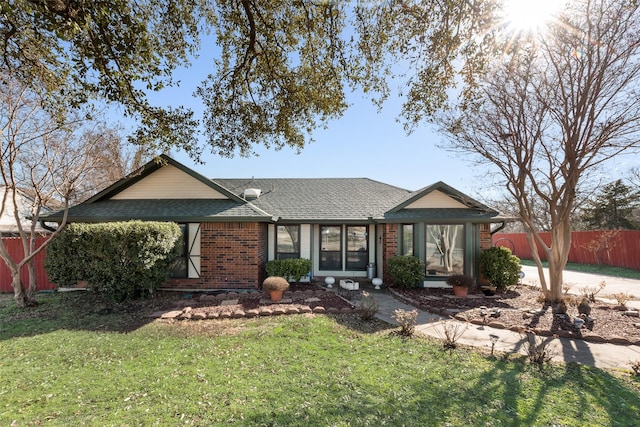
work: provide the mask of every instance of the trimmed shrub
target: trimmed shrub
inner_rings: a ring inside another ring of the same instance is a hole
[[[89,289],[95,291],[114,303],[143,296],[146,292],[151,294],[170,277],[172,263],[175,258],[181,233],[179,226],[175,223],[131,221],[125,222],[94,224],[71,224],[62,232],[52,240],[46,252],[45,267],[50,280],[60,286],[73,286],[79,281],[87,281]]]
[[[512,254],[510,249],[505,247],[492,247],[483,251],[479,256],[480,272],[489,282],[492,286],[496,286],[498,290],[503,290],[507,287],[518,283],[521,266],[520,265],[520,259]]]
[[[299,258],[291,258],[289,259],[280,259],[268,261],[266,265],[266,271],[268,276],[277,276],[282,277],[298,282],[311,271],[311,262],[309,259]]]
[[[263,282],[262,289],[267,292],[276,291],[284,291],[288,290],[290,285],[288,281],[282,277],[272,276],[266,278]]]
[[[419,282],[424,279],[424,272],[425,266],[423,261],[416,257],[415,256],[397,256],[390,258],[387,262],[387,271],[391,278],[394,285],[401,287],[416,287]]]

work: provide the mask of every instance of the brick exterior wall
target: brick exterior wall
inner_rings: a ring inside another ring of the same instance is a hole
[[[490,224],[481,224],[479,225],[480,229],[480,250],[483,251],[483,250],[491,248],[493,244],[492,243],[492,236],[490,232],[490,228],[491,228]]]
[[[491,231],[490,233],[491,228],[490,224],[480,224],[480,252],[493,247]],[[478,269],[478,280],[481,285],[489,285],[489,281],[481,274]]]
[[[388,260],[394,256],[398,255],[398,224],[384,224],[382,234],[382,259],[384,271],[383,278],[384,283],[391,283],[391,278],[386,272],[386,265]]]
[[[201,257],[200,261],[201,271],[200,278],[194,279],[183,278],[177,279],[170,279],[167,283],[167,288],[180,289],[257,289],[265,277],[265,266],[267,259],[267,224],[259,223],[201,223]]]

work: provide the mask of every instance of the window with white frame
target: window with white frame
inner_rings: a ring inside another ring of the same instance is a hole
[[[278,225],[276,228],[276,259],[300,258],[300,225]]]

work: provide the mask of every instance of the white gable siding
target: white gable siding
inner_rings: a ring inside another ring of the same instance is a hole
[[[171,165],[166,165],[158,170],[112,197],[112,199],[118,200],[129,199],[227,199],[227,197],[181,170]]]
[[[435,190],[421,198],[408,205],[405,209],[437,208],[467,208],[469,207],[460,202],[452,198],[441,191]]]

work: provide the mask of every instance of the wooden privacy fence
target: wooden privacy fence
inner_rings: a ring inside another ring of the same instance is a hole
[[[600,230],[598,231],[580,231],[572,232],[571,246],[568,260],[575,263],[605,265],[635,269],[640,271],[640,231],[620,230]],[[498,233],[493,236],[493,245],[502,246],[509,248],[517,256],[523,259],[532,259],[525,233]],[[549,244],[550,240],[550,233],[541,233],[542,240]],[[538,247],[538,253],[542,260],[547,260],[544,252]]]
[[[44,265],[45,251],[41,251],[34,259],[35,263],[37,286],[37,291],[55,289],[56,285],[50,282],[45,271]],[[24,255],[21,238],[17,237],[11,237],[2,239],[8,251],[14,259],[21,260]],[[0,292],[13,292],[12,284],[12,279],[10,271],[3,260],[0,259]],[[29,274],[26,264],[21,270],[23,284],[27,286],[29,282]],[[47,237],[39,237],[36,241],[36,247],[39,247],[43,242],[47,240]]]

